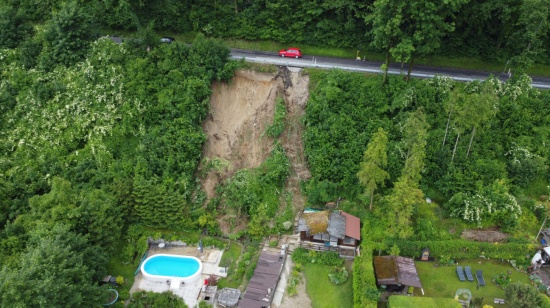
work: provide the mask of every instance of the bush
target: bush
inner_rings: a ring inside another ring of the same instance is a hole
[[[116,282],[119,286],[120,285],[124,284],[125,281],[124,277],[120,276],[117,276],[116,278]]]
[[[346,282],[348,279],[349,274],[345,267],[334,267],[331,273],[328,274],[330,280],[333,284],[338,285]]]
[[[493,280],[499,287],[504,288],[511,283],[511,279],[508,274],[501,273],[497,275],[496,275]]]
[[[275,108],[275,113],[274,117],[273,124],[268,127],[266,131],[266,134],[271,137],[278,138],[284,130],[285,128],[286,107],[284,103],[284,99],[278,96]]]
[[[130,299],[130,294],[128,290],[120,290],[122,291],[118,291],[119,295],[119,301],[124,301],[128,299],[129,297]]]
[[[302,248],[298,248],[293,252],[292,257],[293,261],[297,263],[315,263],[333,266],[339,266],[343,264],[343,259],[340,258],[338,253],[334,252],[320,252],[308,250]]]

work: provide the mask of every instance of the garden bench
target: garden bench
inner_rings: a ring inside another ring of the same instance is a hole
[[[505,299],[499,298],[494,298],[494,303],[497,304],[505,304]]]

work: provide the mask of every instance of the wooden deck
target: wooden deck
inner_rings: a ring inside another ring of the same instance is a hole
[[[299,241],[299,247],[310,250],[319,251],[330,251],[337,252],[341,258],[354,259],[356,255],[356,251],[354,247],[338,246],[325,246],[325,244],[306,241]]]

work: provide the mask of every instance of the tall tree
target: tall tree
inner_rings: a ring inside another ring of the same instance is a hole
[[[447,128],[445,134],[443,145],[444,145],[448,131],[449,124],[451,123],[453,130],[455,130],[457,134],[454,145],[452,153],[451,164],[454,160],[459,141],[461,133],[464,131],[467,120],[467,114],[462,111],[464,105],[466,100],[466,94],[463,88],[457,86],[451,93],[448,100],[445,105],[449,113],[448,117]],[[454,113],[454,118],[450,118],[452,113]]]
[[[372,12],[365,17],[366,22],[372,26],[371,34],[373,38],[371,44],[373,47],[386,53],[386,59],[383,65],[384,74],[383,81],[384,85],[386,83],[389,66],[392,54],[391,51],[398,43],[403,34],[401,28],[404,21],[404,16],[406,9],[407,1],[389,0],[376,0],[371,8]]]
[[[408,79],[410,77],[415,56],[424,56],[433,54],[440,48],[442,38],[448,33],[454,31],[453,14],[463,4],[468,0],[450,0],[446,1],[432,0],[412,0],[408,1],[392,0],[376,0],[373,5],[371,14],[367,16],[366,20],[372,27],[371,33],[373,38],[372,46],[387,53],[384,67],[384,83],[386,80],[387,72],[390,60],[392,56],[401,62],[409,61]]]
[[[405,165],[399,178],[391,192],[385,199],[388,213],[388,223],[393,234],[397,234],[401,238],[407,238],[412,235],[413,230],[412,225],[412,216],[415,206],[423,202],[423,192],[419,188],[419,182],[422,176],[421,173],[424,167],[424,159],[426,154],[427,124],[423,109],[419,108],[416,112],[410,113],[402,128],[404,133],[403,140],[405,155]]]
[[[46,46],[40,58],[40,63],[42,67],[51,69],[55,65],[60,64],[70,66],[83,58],[87,52],[90,41],[93,35],[93,30],[91,26],[90,17],[86,15],[76,1],[72,1],[64,4],[60,11],[54,15],[52,19],[47,26],[45,35],[46,41]]]
[[[394,185],[391,194],[385,197],[385,200],[387,205],[389,234],[394,234],[401,238],[407,238],[411,236],[413,232],[411,217],[414,211],[415,206],[423,202],[423,192],[418,188],[418,184],[408,177],[402,175]]]
[[[461,133],[466,129],[471,128],[471,135],[466,157],[468,157],[471,150],[472,144],[477,130],[485,124],[490,119],[496,115],[497,110],[498,98],[492,82],[488,81],[482,83],[476,82],[472,82],[466,89],[458,88],[458,87],[453,90],[446,104],[449,114],[447,128],[451,120],[451,113],[454,112],[453,127],[457,132],[457,136],[452,154],[451,162],[453,162],[455,157],[456,151]],[[447,133],[447,129],[443,140],[445,141]]]
[[[416,56],[425,56],[432,55],[440,49],[442,38],[448,33],[454,31],[454,13],[464,4],[470,0],[449,0],[445,1],[435,0],[414,0],[405,2],[409,4],[407,14],[408,18],[403,32],[409,34],[402,39],[411,38],[413,48],[408,49],[411,51],[407,79],[409,79]]]
[[[463,118],[466,124],[472,128],[471,136],[466,156],[467,158],[470,152],[473,140],[477,129],[483,125],[483,124],[488,122],[488,120],[496,115],[497,109],[498,98],[491,82],[484,82],[479,92],[468,95],[466,102],[460,110],[463,114]]]
[[[95,283],[103,274],[106,258],[97,251],[96,247],[90,246],[85,238],[70,231],[68,226],[57,224],[51,230],[49,226],[41,225],[32,233],[29,249],[20,257],[20,264],[16,267],[5,267],[0,274],[0,306],[5,307],[94,307],[106,302],[107,293]]]
[[[25,39],[32,34],[33,30],[32,26],[23,14],[19,13],[16,9],[10,6],[0,8],[0,48],[14,48]]]
[[[389,178],[389,174],[384,169],[387,165],[387,150],[388,134],[383,128],[379,128],[377,132],[373,134],[372,138],[367,147],[364,153],[359,172],[357,174],[359,181],[365,188],[365,192],[370,194],[370,199],[369,210],[372,210],[374,192],[378,187],[378,185],[383,185],[385,180]]]
[[[544,43],[544,39],[548,37],[550,26],[550,0],[523,0],[519,7],[519,16],[514,26],[515,31],[507,42],[508,48],[512,50],[513,56],[511,59],[511,66],[519,70],[520,72],[530,67],[544,51],[543,47]]]
[[[428,125],[423,108],[419,108],[414,112],[410,113],[403,126],[403,142],[405,153],[405,165],[402,171],[402,175],[411,179],[414,183],[418,184],[421,178],[421,173],[424,166],[424,159],[426,155],[427,133]]]

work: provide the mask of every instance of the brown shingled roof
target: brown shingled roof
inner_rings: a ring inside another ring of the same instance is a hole
[[[379,285],[385,285],[400,284],[422,288],[413,259],[397,256],[376,256],[374,259],[374,265],[376,277]]]

